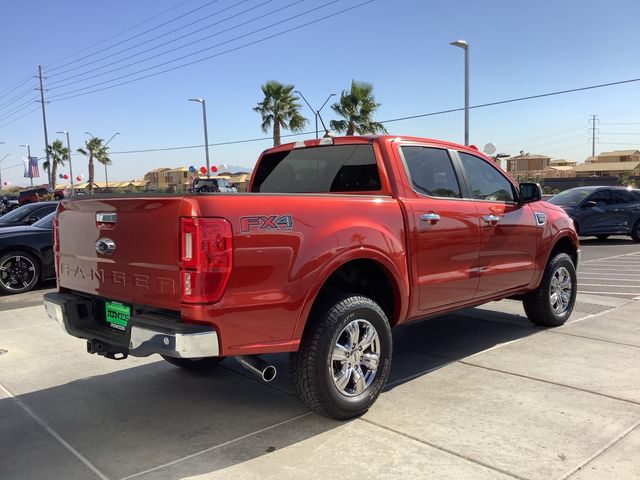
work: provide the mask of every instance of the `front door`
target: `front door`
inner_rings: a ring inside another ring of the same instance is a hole
[[[516,201],[516,193],[513,185],[499,169],[484,159],[467,153],[459,152],[460,159],[469,184],[470,196],[474,199],[480,222],[480,250],[479,263],[480,279],[476,298],[489,297],[501,292],[529,285],[535,272],[535,257],[542,228],[536,224],[535,205],[519,205]]]
[[[411,187],[403,201],[405,207],[409,232],[409,264],[411,268],[413,285],[418,287],[419,296],[415,314],[470,300],[475,296],[478,283],[479,225],[475,203],[464,199],[459,181],[447,149],[405,144],[399,148]]]
[[[602,189],[595,192],[584,201],[581,206],[580,219],[580,234],[585,235],[611,232],[614,229],[616,213],[613,198],[610,189]]]

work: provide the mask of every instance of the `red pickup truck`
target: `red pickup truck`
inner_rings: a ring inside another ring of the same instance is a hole
[[[340,420],[360,415],[378,398],[388,376],[392,357],[392,326],[507,297],[522,299],[527,316],[536,324],[549,327],[563,324],[571,314],[576,296],[576,268],[579,258],[579,242],[572,222],[562,209],[542,201],[540,187],[532,183],[517,185],[493,161],[470,147],[428,139],[407,137],[377,136],[326,138],[282,145],[263,152],[255,168],[248,193],[189,194],[180,196],[95,197],[61,202],[54,231],[58,292],[45,295],[45,309],[69,334],[87,340],[87,351],[115,359],[158,353],[175,366],[191,369],[211,369],[226,357],[234,357],[268,382],[277,372],[258,355],[286,351],[290,356],[290,376],[302,400],[314,411]]]

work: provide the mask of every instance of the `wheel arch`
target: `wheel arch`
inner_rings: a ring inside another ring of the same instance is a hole
[[[578,254],[579,246],[577,240],[568,235],[563,235],[556,239],[552,247],[546,260],[545,265],[546,266],[551,258],[558,253],[564,253],[568,254],[571,258],[577,270],[578,264]]]
[[[345,291],[362,294],[371,298],[379,304],[387,316],[391,327],[398,325],[405,316],[408,308],[409,288],[407,271],[401,272],[395,263],[379,252],[374,250],[359,249],[355,251],[347,252],[337,258],[318,276],[308,294],[294,330],[294,339],[300,339],[305,328],[310,315],[325,295],[332,292]]]

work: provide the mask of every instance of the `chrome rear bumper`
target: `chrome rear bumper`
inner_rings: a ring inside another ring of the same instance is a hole
[[[145,314],[131,317],[128,330],[124,332],[117,331],[91,317],[89,313],[93,309],[86,307],[90,301],[82,297],[69,294],[49,293],[44,296],[44,305],[47,315],[54,320],[70,335],[92,342],[96,341],[104,343],[112,351],[139,357],[145,357],[155,353],[176,358],[195,358],[220,356],[218,333],[212,327],[169,321],[161,315]]]

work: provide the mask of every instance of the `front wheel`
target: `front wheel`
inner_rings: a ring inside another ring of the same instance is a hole
[[[525,295],[523,302],[525,312],[530,321],[538,325],[548,327],[555,327],[563,325],[569,317],[573,309],[577,293],[577,282],[575,268],[571,257],[564,253],[558,253],[550,258],[545,269],[541,283],[537,289]]]
[[[331,299],[315,310],[309,321],[298,351],[291,354],[289,370],[292,382],[303,402],[316,413],[339,420],[344,420],[364,414],[379,396],[388,378],[392,355],[392,340],[390,326],[385,314],[378,304],[369,298],[358,295],[342,295]]]
[[[0,292],[8,294],[14,294],[26,292],[32,289],[38,283],[40,275],[40,269],[38,261],[31,255],[20,252],[8,252],[0,257]]]

